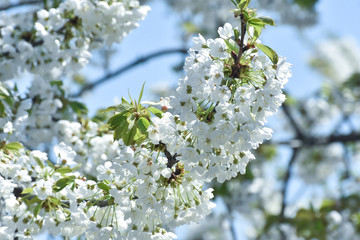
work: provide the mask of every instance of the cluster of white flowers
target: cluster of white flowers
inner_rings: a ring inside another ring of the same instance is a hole
[[[0,150],[2,160],[0,164],[2,189],[1,194],[6,205],[5,213],[7,221],[2,226],[7,229],[7,236],[19,236],[25,232],[31,235],[35,234],[44,229],[55,235],[60,234],[70,237],[86,233],[89,240],[100,236],[104,239],[117,236],[126,239],[170,239],[175,238],[174,234],[163,229],[164,226],[173,227],[186,223],[199,221],[209,214],[214,205],[209,201],[213,196],[210,189],[202,191],[202,182],[185,175],[184,170],[178,164],[175,174],[167,167],[167,159],[144,148],[132,149],[116,142],[112,143],[112,135],[104,135],[102,140],[97,136],[87,133],[87,137],[91,138],[90,143],[103,142],[117,147],[113,157],[109,154],[103,159],[109,148],[104,146],[95,153],[82,147],[83,153],[90,152],[84,156],[75,156],[86,158],[87,163],[94,161],[92,172],[85,168],[88,174],[92,174],[107,187],[98,186],[94,181],[87,180],[76,172],[72,173],[64,170],[69,163],[62,160],[61,164],[54,168],[50,165],[46,154],[37,150],[30,152],[22,151],[11,158]],[[29,208],[24,202],[16,198],[14,191],[15,186],[22,189],[33,188],[32,192],[41,202],[41,210],[36,216],[31,212],[25,211],[37,207],[29,203]],[[62,140],[69,140],[75,146],[78,139],[74,133],[79,130],[79,124],[69,122],[64,120],[59,122],[56,128],[64,134]],[[55,146],[55,152],[66,160],[74,157],[74,151],[63,142]],[[62,189],[56,190],[62,181],[68,181]],[[22,227],[15,223],[25,221],[27,225]],[[107,201],[103,207],[97,202]],[[104,188],[109,194],[104,199]],[[47,207],[51,208],[50,212],[46,211]],[[91,127],[97,127],[94,122]],[[96,147],[89,144],[89,148]],[[98,138],[95,142],[91,140]],[[51,203],[55,205],[46,206]],[[66,210],[67,205],[70,211]]]
[[[185,78],[180,80],[176,96],[171,103],[174,109],[174,113],[179,115],[181,121],[188,131],[184,131],[187,135],[182,137],[190,140],[190,144],[185,148],[175,150],[181,157],[187,171],[194,171],[208,181],[215,177],[221,182],[236,176],[238,172],[244,174],[247,163],[254,157],[250,150],[258,147],[263,140],[271,138],[271,129],[264,127],[267,117],[275,113],[285,98],[281,90],[291,75],[289,69],[290,65],[282,59],[275,69],[271,63],[266,57],[255,54],[248,56],[253,60],[247,64],[250,70],[251,79],[233,79],[224,75],[224,70],[230,57],[224,40],[228,40],[233,34],[233,29],[228,22],[223,28],[219,28],[219,34],[222,38],[206,40],[201,36],[194,38],[195,45],[190,51],[190,56],[186,58],[185,67],[187,74]],[[177,128],[172,128],[172,138],[176,137]],[[166,140],[161,141],[168,145],[174,147],[173,140],[167,144]],[[205,113],[199,116],[201,111]]]
[[[78,70],[88,63],[90,56],[90,49],[99,48],[105,44],[110,45],[115,42],[120,42],[130,31],[138,26],[138,22],[144,18],[149,10],[148,6],[140,6],[138,0],[120,0],[116,1],[110,0],[105,1],[79,0],[67,0],[48,10],[42,9],[33,14],[15,15],[8,15],[2,14],[0,21],[0,30],[1,34],[0,43],[0,69],[2,69],[0,76],[0,80],[5,80],[13,78],[19,73],[26,71],[37,73],[66,71],[67,73]]]
[[[98,42],[110,44],[121,40],[144,16],[149,8],[139,6],[137,0],[115,1],[66,0],[56,8],[37,11],[35,22],[28,40],[21,28],[15,30],[17,23],[10,23],[8,18],[2,21],[0,46],[2,50],[0,65],[9,74],[0,76],[3,79],[13,78],[16,73],[29,70],[39,74],[46,69],[46,74],[36,76],[27,94],[19,94],[14,85],[1,83],[0,134],[0,181],[4,186],[0,191],[0,197],[6,206],[1,212],[0,235],[3,239],[26,238],[44,230],[69,237],[85,234],[87,239],[172,239],[177,237],[171,231],[174,227],[187,223],[200,221],[210,214],[215,204],[210,201],[213,197],[211,188],[205,189],[204,184],[214,179],[221,183],[245,172],[247,164],[255,156],[250,152],[271,136],[271,129],[265,127],[266,118],[276,112],[285,99],[282,89],[291,75],[290,66],[282,57],[277,64],[247,48],[242,59],[235,60],[229,44],[236,48],[234,38],[238,30],[228,23],[218,30],[220,38],[206,40],[200,35],[193,40],[195,44],[189,52],[185,65],[186,77],[180,80],[175,97],[160,99],[162,113],[148,116],[151,121],[145,131],[147,137],[139,144],[124,145],[125,139],[116,140],[106,125],[92,121],[74,113],[79,106],[67,99],[60,81],[53,81],[54,73],[77,69],[87,63],[89,52]],[[35,148],[41,143],[50,144],[55,137],[57,142],[54,147],[55,159],[40,150],[26,151],[18,142],[29,148]],[[17,53],[25,50],[25,54]]]

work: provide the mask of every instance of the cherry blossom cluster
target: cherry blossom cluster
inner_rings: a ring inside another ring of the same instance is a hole
[[[290,65],[282,58],[276,67],[264,56],[254,53],[247,56],[249,61],[244,63],[244,67],[250,71],[244,70],[244,75],[239,78],[231,78],[227,72],[229,67],[231,57],[226,42],[234,35],[234,28],[228,23],[223,27],[219,27],[220,38],[206,40],[201,36],[194,38],[195,45],[190,51],[190,56],[186,58],[185,69],[188,75],[179,81],[176,98],[171,102],[174,108],[174,113],[179,115],[181,120],[187,128],[186,138],[191,143],[185,148],[177,150],[184,162],[185,170],[194,171],[208,181],[216,177],[218,181],[222,182],[236,176],[239,172],[244,174],[247,163],[254,157],[250,150],[257,148],[262,141],[271,137],[271,129],[264,127],[267,117],[275,113],[285,98],[281,90],[291,75],[289,69]],[[174,147],[174,141],[161,140],[168,145]],[[171,136],[175,136],[177,128],[173,128]]]
[[[67,73],[78,70],[87,64],[91,55],[90,50],[101,47],[105,44],[108,46],[115,42],[119,43],[130,31],[138,26],[138,22],[143,20],[149,10],[148,6],[141,6],[137,0],[116,1],[110,0],[105,1],[79,0],[67,0],[49,9],[44,9],[38,10],[35,14],[11,15],[2,14],[0,21],[0,30],[1,34],[0,43],[0,69],[2,69],[0,76],[0,80],[5,80],[13,78],[16,74],[28,71],[39,74],[51,72],[56,75],[60,72],[66,71]]]
[[[20,237],[24,234],[33,235],[45,229],[54,235],[60,234],[64,236],[71,237],[86,233],[87,239],[118,237],[122,239],[170,239],[175,238],[174,233],[166,232],[163,226],[174,227],[186,223],[199,221],[209,214],[215,205],[209,201],[213,196],[210,189],[202,191],[202,179],[197,180],[185,174],[180,164],[176,168],[176,177],[167,166],[167,159],[156,152],[151,152],[145,148],[135,150],[120,143],[112,141],[112,135],[104,133],[99,134],[98,124],[91,122],[86,124],[94,130],[86,133],[82,142],[86,146],[80,147],[77,136],[81,136],[84,129],[79,123],[62,120],[55,127],[59,133],[59,140],[63,140],[53,148],[58,159],[57,164],[53,166],[45,153],[37,150],[30,152],[26,151],[12,152],[11,156],[5,152],[11,150],[11,145],[2,146],[0,169],[2,173],[1,180],[4,186],[0,197],[4,198],[6,221],[2,227],[6,233],[3,239],[10,239],[14,236]],[[24,196],[21,201],[14,188],[33,189],[28,193],[35,195],[38,200],[33,204]],[[68,167],[74,164],[82,164],[83,172],[95,175],[99,182],[88,180],[79,172],[74,172]],[[22,226],[18,226],[17,222],[27,222]],[[87,169],[90,163],[95,169]],[[39,205],[39,211],[31,212]],[[110,148],[114,150],[113,155],[109,154]],[[89,162],[81,161],[81,156]],[[115,148],[103,145],[112,144]],[[96,146],[99,141],[102,145]]]
[[[8,75],[0,77],[5,80],[13,77],[17,73],[26,70],[37,73],[27,94],[20,94],[11,80],[0,84],[0,139],[0,183],[4,186],[0,191],[0,198],[5,207],[1,211],[0,239],[31,239],[33,235],[46,230],[51,234],[72,237],[82,235],[89,239],[172,239],[177,237],[172,231],[176,226],[201,220],[210,214],[215,204],[210,201],[213,197],[212,188],[206,188],[205,184],[215,179],[221,183],[246,172],[246,166],[254,157],[252,150],[257,148],[266,139],[270,139],[272,131],[265,126],[267,117],[275,113],[285,99],[282,89],[291,75],[290,66],[271,49],[263,44],[255,37],[265,25],[274,25],[270,18],[256,18],[256,12],[246,7],[249,1],[242,1],[239,8],[241,17],[235,15],[236,21],[240,19],[240,29],[228,23],[218,29],[219,38],[207,40],[200,35],[193,39],[194,43],[185,62],[186,76],[180,80],[175,96],[161,99],[159,104],[162,110],[152,107],[152,103],[141,102],[142,91],[138,102],[122,100],[122,105],[108,108],[116,111],[107,123],[86,117],[81,104],[68,99],[61,82],[53,79],[64,71],[76,70],[86,64],[92,48],[119,41],[145,16],[149,8],[139,6],[137,1],[114,1],[66,0],[57,7],[36,12],[36,19],[23,29],[15,27],[19,23],[10,23],[10,18],[2,21],[0,46],[3,50],[0,63]],[[54,140],[53,155],[36,149],[40,143],[49,147]],[[250,26],[247,32],[245,21],[260,22],[261,27]],[[268,56],[260,55],[259,49]]]

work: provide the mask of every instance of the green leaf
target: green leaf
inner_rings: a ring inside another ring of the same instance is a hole
[[[64,174],[73,172],[73,170],[71,168],[67,167],[60,167],[62,168],[58,168],[55,172],[60,173],[62,176]]]
[[[140,104],[142,96],[143,96],[144,87],[145,85],[145,81],[142,86],[140,94],[138,99],[138,103]]]
[[[147,109],[156,116],[160,118],[162,117],[163,112],[160,110],[156,108],[152,107],[148,107]]]
[[[262,31],[262,28],[261,27],[257,27],[253,26],[253,30],[254,29],[252,42],[254,43],[259,37]]]
[[[108,123],[110,130],[113,130],[123,122],[126,121],[127,116],[124,115],[129,111],[125,111],[123,112],[122,112],[111,117],[108,121]]]
[[[53,197],[51,197],[50,196],[49,201],[59,206],[60,204],[61,206],[61,201],[57,198]]]
[[[130,108],[131,106],[131,105],[126,99],[125,100],[123,96],[121,100],[122,104],[128,104],[129,106]]]
[[[142,117],[138,120],[137,124],[141,132],[144,134],[147,132],[148,127],[150,124],[148,120],[146,118]]]
[[[1,85],[0,86],[0,94],[6,96],[10,96],[10,94],[6,88]]]
[[[78,115],[86,115],[88,111],[88,110],[85,104],[84,104],[80,102],[75,101],[71,101],[70,100],[69,105],[74,112]]]
[[[129,101],[128,103],[122,96],[121,102],[122,103],[117,105],[111,106],[110,106],[104,110],[102,110],[102,112],[106,112],[113,111],[123,112],[127,110],[132,107],[130,103],[129,105]]]
[[[36,218],[41,208],[43,203],[45,202],[43,201],[39,203],[34,209],[34,217]]]
[[[105,109],[101,111],[104,113],[112,111],[116,111],[117,110],[117,106],[110,106]]]
[[[276,26],[275,23],[275,22],[272,18],[264,16],[259,17],[257,18],[261,20],[266,24],[272,26]]]
[[[124,143],[124,144],[128,146],[133,144],[134,138],[134,137],[136,133],[137,128],[135,126],[131,128],[130,131],[127,132],[122,139]]]
[[[129,130],[132,129],[135,124],[135,119],[131,117],[129,118],[127,119],[129,119],[128,124],[129,124],[128,127]]]
[[[302,8],[309,10],[313,9],[318,0],[295,0],[294,2],[300,6]]]
[[[12,106],[13,104],[13,100],[10,92],[4,87],[0,85],[0,98],[3,99],[4,99],[4,101],[8,104]]]
[[[232,3],[236,6],[237,6],[237,3],[233,0],[231,0]]]
[[[5,145],[5,149],[6,149],[12,152],[18,152],[22,147],[23,149],[23,145],[21,143],[17,142],[13,142],[9,143]]]
[[[135,106],[135,104],[131,97],[129,89],[128,90],[128,95],[131,101],[132,106]]]
[[[267,24],[265,23],[260,19],[258,18],[251,18],[248,20],[248,24],[251,26],[265,28],[263,27]]]
[[[42,161],[37,157],[33,157],[37,164],[43,169],[44,167],[44,165]]]
[[[236,1],[238,2],[237,6],[239,9],[243,10],[249,5],[251,0],[238,0],[240,1]]]
[[[33,193],[33,188],[27,188],[23,189],[24,190],[20,193],[23,195],[25,195]]]
[[[120,112],[126,112],[124,111],[128,112],[128,111],[131,107],[131,105],[127,103],[122,103],[118,105],[117,104],[117,108],[116,110]]]
[[[47,166],[50,166],[53,170],[55,168],[53,164],[50,160],[47,160]]]
[[[117,140],[121,139],[123,134],[124,134],[124,130],[126,132],[128,128],[128,123],[127,121],[123,121],[122,123],[118,125],[116,129],[114,131],[113,137],[114,141]]]
[[[98,187],[103,190],[107,192],[110,192],[108,191],[112,188],[103,182],[101,182],[97,184]]]
[[[134,139],[135,143],[139,145],[146,139],[147,139],[147,136],[146,135],[141,133],[141,132],[137,127],[136,133],[134,137]]]
[[[278,57],[277,53],[274,50],[267,46],[262,44],[256,44],[257,49],[258,48],[268,56],[273,63],[273,64],[277,64],[278,60],[279,60]]]
[[[236,40],[240,38],[240,34],[238,30],[236,29],[234,29],[234,34],[235,40]]]
[[[63,86],[63,82],[59,80],[53,80],[55,81],[51,81],[50,84],[52,86],[59,86],[59,87]]]
[[[5,116],[6,118],[5,107],[2,101],[0,101],[0,118],[5,118]]]
[[[226,40],[224,40],[224,41],[228,48],[229,49],[232,51],[234,51],[236,53],[240,52],[239,51],[239,47],[234,40],[230,39]]]
[[[72,183],[73,181],[74,183],[74,179],[66,177],[66,178],[59,179],[55,184],[53,188],[53,191],[58,192],[59,192],[63,189],[68,185]]]
[[[265,26],[266,25],[275,26],[275,24],[274,20],[268,17],[259,17],[257,18],[251,18],[248,20],[248,24],[254,27],[259,27],[264,28]]]

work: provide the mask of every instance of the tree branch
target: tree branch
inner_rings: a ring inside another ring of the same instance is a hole
[[[280,145],[285,145],[289,146],[293,148],[302,148],[316,146],[322,146],[337,142],[342,143],[344,143],[360,141],[360,132],[352,132],[354,133],[338,135],[322,136],[310,136],[302,139],[296,138],[290,140],[280,141],[267,141],[263,143],[265,144]]]
[[[21,7],[19,6],[32,5],[39,4],[42,2],[38,0],[27,0],[29,1],[20,2],[16,4],[10,4],[6,6],[0,7],[0,11],[4,11],[14,8]]]
[[[230,78],[238,78],[240,74],[241,65],[240,62],[243,52],[246,51],[245,47],[243,46],[244,44],[245,35],[246,31],[246,22],[243,14],[240,14],[241,26],[241,33],[240,40],[236,39],[235,39],[239,47],[239,50],[238,54],[234,53],[232,53],[232,57],[234,58],[234,63],[232,67],[232,72]]]
[[[292,127],[294,128],[296,135],[297,138],[304,139],[305,137],[305,136],[299,125],[295,120],[295,119],[290,110],[288,105],[284,103],[282,106],[282,109],[284,112]]]
[[[109,81],[112,78],[132,69],[133,68],[140,64],[144,63],[150,60],[161,56],[166,55],[177,53],[186,54],[188,50],[181,48],[177,49],[171,49],[159,51],[139,58],[129,63],[115,71],[110,73],[95,81],[91,83],[84,85],[81,90],[77,93],[71,95],[71,97],[78,97],[82,96],[85,92],[89,91],[98,86],[104,83]]]
[[[286,205],[287,190],[290,178],[291,178],[291,174],[292,166],[294,163],[296,159],[298,152],[299,154],[299,150],[298,148],[294,148],[292,154],[290,161],[289,160],[288,164],[285,176],[284,175],[282,194],[282,199],[281,210],[279,216],[280,221],[284,220],[284,216]]]

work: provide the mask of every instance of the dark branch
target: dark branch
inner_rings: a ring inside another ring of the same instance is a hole
[[[287,167],[283,182],[282,197],[282,201],[281,210],[279,216],[280,221],[282,221],[284,217],[284,214],[286,206],[287,190],[290,178],[291,178],[291,174],[292,166],[294,163],[296,158],[299,151],[300,150],[296,148],[294,149],[293,150],[292,155]]]
[[[244,42],[246,30],[246,22],[243,14],[240,14],[241,26],[241,32],[240,41],[239,39],[235,39],[239,47],[239,51],[238,54],[232,52],[232,56],[234,59],[234,63],[232,67],[232,72],[230,78],[238,78],[240,74],[241,65],[240,62],[243,52],[247,50],[248,49],[244,47]]]
[[[19,6],[32,5],[39,4],[42,2],[39,0],[30,0],[26,1],[20,2],[16,4],[10,4],[6,6],[0,7],[0,11],[4,11],[14,8],[21,7]]]
[[[296,137],[304,140],[305,136],[300,128],[298,124],[295,120],[294,117],[291,112],[287,104],[284,103],[282,106],[282,110],[283,110],[291,125],[295,131],[296,133]]]
[[[166,55],[177,53],[179,53],[186,54],[188,50],[180,48],[182,49],[172,49],[160,51],[153,53],[143,57],[141,57],[129,63],[115,71],[110,73],[99,79],[94,82],[84,85],[81,90],[77,93],[76,93],[70,96],[72,97],[79,97],[85,93],[102,84],[109,81],[112,78],[132,69],[133,68],[140,64],[144,63],[151,59]]]
[[[297,138],[289,140],[283,141],[268,141],[264,143],[266,144],[281,145],[285,145],[289,146],[293,148],[302,148],[316,146],[322,146],[337,142],[342,143],[346,143],[360,141],[360,133],[356,132],[353,133],[340,135],[320,136],[311,136],[301,139],[302,138]]]

